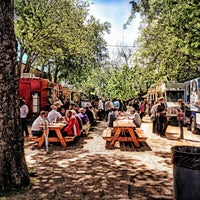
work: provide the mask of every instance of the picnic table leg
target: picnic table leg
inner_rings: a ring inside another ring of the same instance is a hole
[[[110,147],[113,148],[120,134],[121,130],[120,128],[117,128],[113,138],[111,142]]]
[[[46,152],[48,152],[48,143],[49,145],[48,139],[48,135],[45,135],[45,140]]]
[[[132,128],[128,128],[128,130],[132,139],[134,144],[136,147],[140,147],[140,145],[138,141]]]
[[[41,147],[43,145],[45,138],[45,134],[43,133],[39,140],[38,145],[38,147]]]
[[[57,129],[55,130],[59,140],[63,147],[66,147],[67,146],[65,141],[59,129]]]

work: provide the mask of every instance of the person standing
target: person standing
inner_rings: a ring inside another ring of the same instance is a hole
[[[184,118],[185,106],[183,100],[184,99],[178,99],[178,106],[179,106],[176,111],[178,124],[180,129],[180,137],[177,139],[184,139],[183,124],[184,126]]]
[[[100,98],[98,104],[98,112],[100,122],[102,120],[103,120],[104,111],[103,98]]]
[[[113,104],[111,100],[109,99],[111,98],[108,98],[105,103],[105,119],[107,122],[108,118],[108,114],[111,110],[113,108]]]
[[[114,99],[113,103],[113,107],[117,109],[118,111],[120,107],[120,104],[119,99]]]
[[[157,129],[158,135],[159,133],[161,137],[165,137],[165,134],[168,124],[166,113],[167,113],[167,108],[164,97],[160,97],[159,100],[159,102],[157,108],[157,118],[158,116],[157,125]]]
[[[144,101],[141,101],[140,105],[139,106],[139,113],[141,120],[142,120],[145,115],[146,106]]]
[[[28,106],[26,105],[26,101],[24,99],[20,99],[20,116],[21,122],[22,134],[23,134],[25,130],[25,134],[28,138],[29,136],[29,135],[27,123],[27,117],[29,110]]]
[[[158,100],[151,108],[151,112],[150,110],[151,114],[150,118],[152,122],[152,131],[153,133],[157,133],[157,125],[158,119],[157,112]]]

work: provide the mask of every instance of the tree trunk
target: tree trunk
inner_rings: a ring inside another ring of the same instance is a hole
[[[18,92],[18,85],[19,71],[17,67],[17,43],[15,38],[14,29],[13,16],[14,18],[14,0],[1,0],[0,3],[0,103],[0,168],[0,193],[9,191],[13,189],[19,189],[23,186],[27,186],[30,182],[29,175],[25,159],[24,148],[24,137],[21,131],[19,109]]]
[[[31,54],[29,53],[27,53],[27,58],[23,72],[24,73],[29,73],[31,68],[31,63],[32,65],[31,60]]]

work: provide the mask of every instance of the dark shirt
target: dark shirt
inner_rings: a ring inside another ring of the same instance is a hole
[[[89,119],[90,124],[94,124],[95,118],[94,120],[94,116],[91,110],[87,109],[85,113],[88,117]]]

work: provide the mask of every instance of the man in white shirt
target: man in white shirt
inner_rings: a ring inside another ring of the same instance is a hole
[[[20,99],[20,117],[21,121],[22,133],[24,133],[24,130],[27,137],[29,136],[29,135],[27,123],[27,117],[29,110],[28,106],[26,105],[26,101],[24,99]]]
[[[98,104],[98,110],[99,120],[102,120],[103,119],[104,111],[103,98],[100,98]]]
[[[42,126],[44,126],[47,121],[45,121],[46,116],[46,112],[45,111],[41,111],[39,116],[35,119],[32,125],[31,130],[32,135],[35,136],[41,137],[43,133],[43,129]]]
[[[50,123],[57,122],[58,119],[62,119],[62,117],[61,112],[60,114],[57,110],[57,106],[53,105],[52,104],[52,109],[48,114],[47,119]]]

